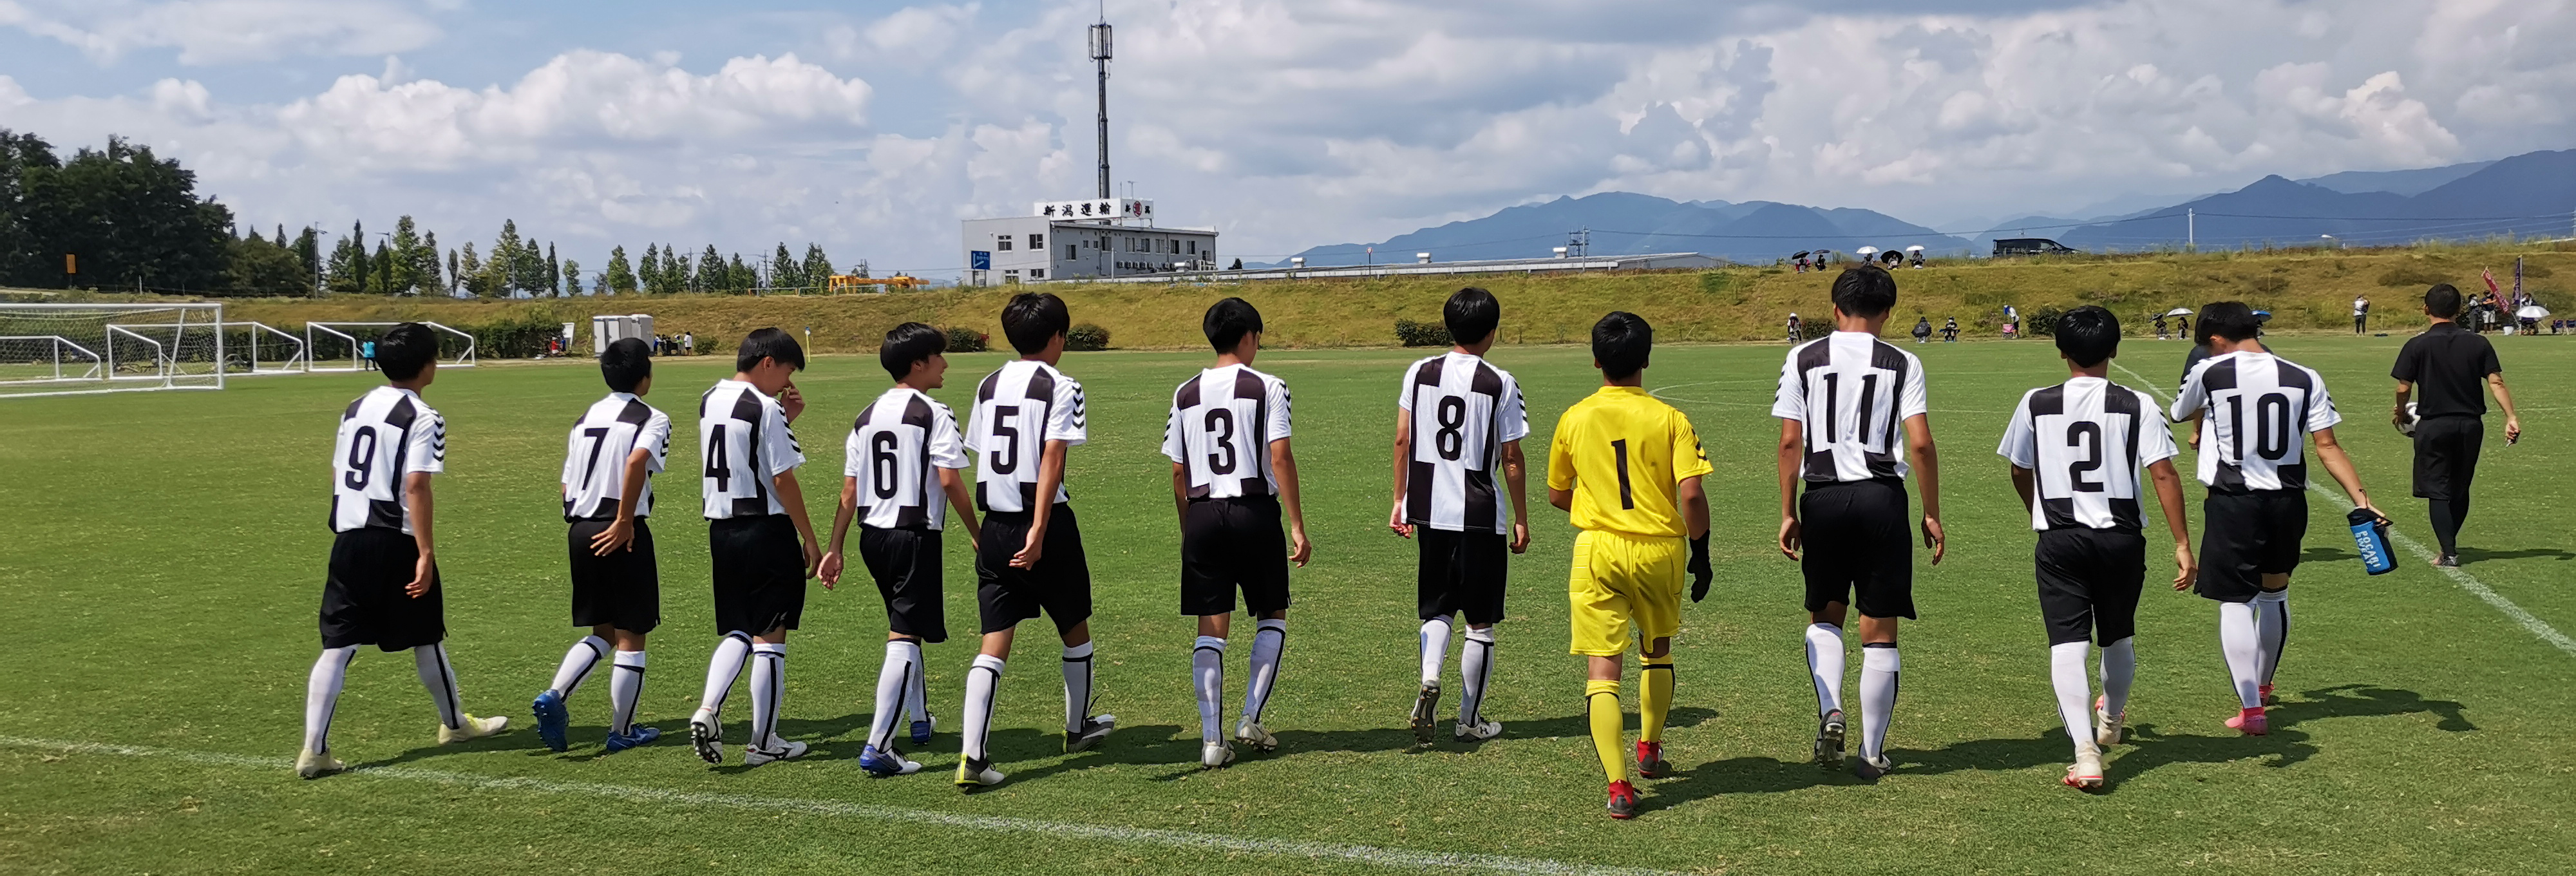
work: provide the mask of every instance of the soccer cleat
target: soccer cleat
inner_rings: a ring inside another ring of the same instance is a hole
[[[1481,718],[1475,723],[1459,722],[1454,726],[1453,737],[1459,741],[1479,741],[1491,739],[1499,736],[1503,729],[1499,722]]]
[[[541,742],[552,751],[563,752],[568,749],[568,716],[561,695],[551,689],[539,694],[533,701],[532,710]]]
[[[1421,688],[1411,715],[1410,725],[1419,743],[1427,745],[1432,742],[1438,702],[1442,691],[1438,684],[1425,684]]]
[[[2078,755],[2076,763],[2070,766],[2062,780],[2063,784],[2082,790],[2098,790],[2104,786],[2104,769],[2102,759],[2098,752],[2083,752]]]
[[[1846,726],[1843,713],[1839,710],[1831,710],[1821,720],[1813,748],[1814,760],[1820,766],[1830,769],[1840,768],[1843,763]]]
[[[910,740],[917,745],[926,745],[934,735],[937,725],[935,715],[926,715],[924,719],[910,722]]]
[[[2274,687],[2270,682],[2259,685],[2258,692],[2258,700],[2262,705],[2267,706],[2277,705],[2277,699],[2274,695]]]
[[[1002,783],[1007,778],[1004,774],[992,769],[988,761],[969,759],[961,759],[953,784],[964,790],[970,792],[978,788],[994,786]]]
[[[440,727],[437,738],[439,745],[447,745],[498,734],[507,726],[508,720],[506,716],[494,716],[481,719],[470,714],[463,714],[463,726],[456,728]]]
[[[1257,722],[1245,717],[1238,721],[1233,736],[1233,740],[1264,752],[1276,750],[1278,743],[1277,738]]]
[[[772,761],[794,759],[802,756],[808,752],[808,746],[804,743],[780,739],[773,734],[771,737],[772,747],[766,749],[758,747],[747,747],[743,761],[745,767],[758,766]]]
[[[864,748],[859,758],[861,768],[872,775],[879,777],[887,777],[911,774],[921,769],[921,764],[903,757],[900,752],[892,749],[881,750],[872,744]]]
[[[1864,757],[1855,762],[1854,772],[1856,776],[1864,780],[1873,781],[1893,771],[1893,761],[1883,755],[1875,758]]]
[[[1607,811],[1612,818],[1624,820],[1634,818],[1637,813],[1639,802],[1637,791],[1631,783],[1625,780],[1610,782],[1608,789]]]
[[[1668,777],[1672,772],[1672,766],[1662,758],[1660,742],[1652,742],[1640,740],[1636,744],[1636,756],[1639,774],[1641,778],[1656,779]]]
[[[689,722],[691,746],[701,759],[711,764],[721,764],[723,760],[723,748],[721,740],[721,726],[717,713],[703,708],[693,714]]]
[[[648,744],[658,739],[662,732],[656,728],[645,726],[635,726],[625,734],[609,733],[605,745],[605,753],[611,754]]]
[[[296,772],[300,777],[308,780],[345,770],[346,764],[326,754],[309,751],[300,751],[296,763]]]
[[[1204,769],[1214,769],[1226,767],[1236,760],[1236,755],[1231,743],[1223,741],[1203,742],[1201,763]]]
[[[2227,720],[2224,725],[2239,730],[2245,735],[2252,736],[2268,735],[2268,718],[2263,707],[2259,707],[2242,709],[2238,715]]]
[[[2438,556],[2433,565],[2442,568],[2459,568],[2460,560],[2457,554],[2443,554]]]
[[[1104,714],[1087,718],[1080,732],[1069,732],[1065,734],[1064,749],[1067,754],[1091,749],[1115,730],[1116,716]]]
[[[2123,741],[2125,714],[2114,714],[2106,711],[2107,699],[2103,697],[2097,697],[2095,713],[2096,725],[2096,741],[2098,746],[2106,748],[2119,744]]]

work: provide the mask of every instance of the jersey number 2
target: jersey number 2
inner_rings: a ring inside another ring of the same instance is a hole
[[[2085,474],[2102,468],[2104,461],[2103,437],[2099,425],[2092,422],[2076,422],[2069,425],[2066,438],[2068,448],[2087,448],[2087,456],[2072,463],[2069,468],[2069,477],[2072,489],[2078,492],[2103,492],[2106,486],[2101,480],[2086,480]]]

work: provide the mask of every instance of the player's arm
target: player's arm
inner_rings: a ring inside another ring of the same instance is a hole
[[[2025,508],[2025,513],[2033,513],[2036,497],[2035,471],[2016,464],[2008,463],[2010,479]]]
[[[2518,443],[2521,430],[2513,402],[2501,371],[2495,371],[2487,375],[2487,383],[2491,392],[2506,415],[2506,436],[2508,444]]]
[[[838,500],[828,543],[816,570],[816,576],[822,580],[826,589],[834,589],[844,570],[846,561],[844,551],[847,531],[854,518],[859,488],[858,477],[845,475],[843,486]]]
[[[2311,432],[2318,458],[2330,474],[2346,491],[2355,506],[2369,510],[2384,523],[2389,522],[2387,517],[2371,503],[2363,489],[2357,470],[2346,452],[2337,441],[2331,426]]]
[[[1301,489],[1295,460],[1289,438],[1283,437],[1271,441],[1268,450],[1273,471],[1278,479],[1281,500],[1284,504],[1290,528],[1291,548],[1289,559],[1298,567],[1306,565],[1312,554],[1312,548],[1303,519],[1300,493]]]
[[[1569,410],[1566,416],[1561,416],[1551,441],[1550,452],[1550,471],[1548,479],[1548,499],[1553,507],[1570,513],[1577,477],[1572,455],[1571,437],[1568,420],[1573,412]]]
[[[1410,458],[1412,451],[1411,418],[1409,410],[1399,406],[1393,449],[1393,499],[1387,524],[1391,531],[1400,537],[1410,538],[1412,528],[1404,518],[1404,504],[1409,485]],[[1523,500],[1516,492],[1516,503]]]
[[[1038,480],[1036,484],[1037,506],[1031,510],[1031,524],[1022,549],[1015,554],[1008,565],[1015,568],[1032,569],[1042,559],[1044,538],[1050,520],[1055,497],[1064,479],[1069,441],[1055,439],[1044,441]]]
[[[1519,440],[1502,443],[1501,460],[1513,513],[1510,548],[1514,554],[1525,553],[1531,541],[1526,490],[1527,481],[1526,460]]]
[[[614,551],[631,550],[634,536],[634,512],[647,479],[653,455],[649,448],[639,446],[631,451],[625,462],[619,500],[620,511],[606,529],[594,535],[591,544],[595,556],[606,556]]]
[[[2406,408],[2412,394],[2413,382],[2402,379],[2396,380],[2391,415],[2391,424],[2402,429],[2407,425]]]
[[[1792,560],[1797,559],[1801,544],[1796,489],[1803,458],[1803,422],[1793,418],[1781,418],[1782,428],[1776,458],[1781,521],[1777,542],[1778,549]]]
[[[1186,464],[1175,461],[1172,465],[1172,492],[1175,503],[1176,518],[1186,527],[1188,478]]]
[[[424,597],[433,583],[435,564],[434,556],[432,474],[425,471],[412,471],[403,475],[404,499],[418,554],[415,565],[415,578],[405,586],[405,594],[412,598]]]
[[[814,577],[821,563],[820,543],[811,523],[794,467],[771,476],[774,494],[788,514],[799,536],[803,550],[805,577]]]
[[[2188,518],[2185,508],[2180,476],[2171,459],[2159,459],[2147,467],[2170,533],[2175,541],[2175,559],[2178,571],[2173,585],[2176,590],[2187,589],[2196,575],[2197,567],[2191,548]]]
[[[1922,529],[1924,545],[1932,551],[1931,563],[1937,566],[1944,556],[1946,538],[1940,520],[1938,464],[1937,451],[1928,422],[1928,414],[1916,414],[1905,419],[1903,423],[1914,472],[1921,485],[1921,499],[1923,510]]]
[[[963,523],[969,539],[971,549],[980,549],[980,523],[977,518],[969,489],[963,475],[963,469],[935,467],[943,491],[954,512]]]

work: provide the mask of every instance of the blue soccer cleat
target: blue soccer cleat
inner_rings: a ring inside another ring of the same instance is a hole
[[[538,734],[543,744],[552,751],[561,752],[568,750],[568,715],[560,695],[551,689],[536,696],[531,708],[536,719]]]
[[[923,720],[911,721],[910,726],[910,739],[916,745],[926,745],[934,735],[937,726],[935,715],[925,715]]]
[[[910,774],[921,770],[921,764],[903,757],[900,752],[889,749],[881,750],[872,744],[864,748],[859,758],[861,768],[872,775],[879,777],[889,777]]]
[[[627,734],[608,733],[604,751],[611,754],[651,743],[661,735],[661,730],[648,726],[631,727]]]

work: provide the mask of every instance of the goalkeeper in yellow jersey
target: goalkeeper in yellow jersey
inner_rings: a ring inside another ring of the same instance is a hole
[[[1548,473],[1549,500],[1581,531],[1574,545],[1569,585],[1572,619],[1571,651],[1589,660],[1586,700],[1590,733],[1608,779],[1608,811],[1613,818],[1633,818],[1639,808],[1636,788],[1629,782],[1618,689],[1632,624],[1641,646],[1640,696],[1641,738],[1635,748],[1641,778],[1669,776],[1672,767],[1662,758],[1661,735],[1674,696],[1670,644],[1677,632],[1684,571],[1693,578],[1692,600],[1704,598],[1712,575],[1708,557],[1709,508],[1700,477],[1712,471],[1689,419],[1641,388],[1651,349],[1651,326],[1635,314],[1613,311],[1593,326],[1592,350],[1605,385],[1561,415],[1552,440]]]

